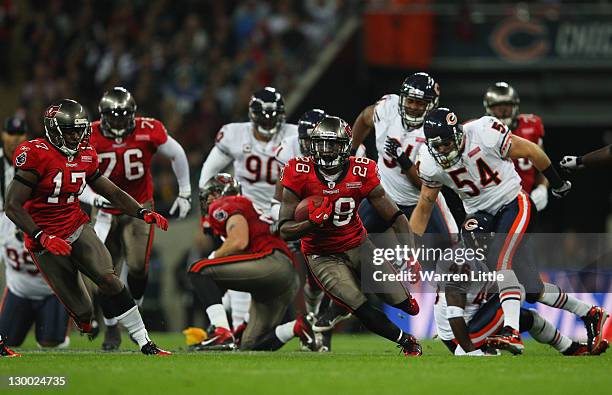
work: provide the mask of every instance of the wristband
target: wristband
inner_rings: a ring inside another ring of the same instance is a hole
[[[403,170],[409,170],[413,165],[413,163],[404,153],[397,158],[397,162]]]
[[[39,228],[38,228],[33,231],[32,230],[31,236],[34,240],[39,241],[39,239],[42,235],[44,232]]]
[[[136,217],[140,219],[144,219],[144,214],[149,211],[149,210],[145,208],[141,208],[138,212]]]
[[[547,179],[550,183],[551,187],[556,189],[562,187],[564,184],[564,182],[559,175],[555,169],[552,165],[552,164],[542,171],[542,173]]]

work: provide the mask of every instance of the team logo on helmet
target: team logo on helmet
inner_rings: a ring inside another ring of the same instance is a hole
[[[27,157],[27,153],[28,152],[24,151],[18,155],[15,159],[15,165],[19,167],[20,166],[24,165],[26,162]]]
[[[222,222],[226,220],[228,218],[228,214],[225,210],[221,209],[218,209],[213,212],[213,216],[218,222]]]
[[[478,228],[478,222],[475,218],[471,218],[467,220],[464,225],[465,230],[470,231],[472,231]]]
[[[59,105],[52,105],[49,107],[47,109],[45,113],[45,117],[50,118],[54,118],[61,108],[61,104]]]
[[[347,123],[344,128],[344,130],[348,136],[348,137],[352,139],[353,137],[352,131],[350,126],[347,124],[349,123]]]
[[[447,114],[446,119],[448,125],[452,126],[457,124],[457,119],[456,115],[452,112],[451,112]]]

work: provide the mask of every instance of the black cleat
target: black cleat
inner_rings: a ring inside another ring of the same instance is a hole
[[[121,344],[122,339],[121,338],[121,333],[118,325],[114,325],[110,326],[107,326],[106,329],[103,343],[102,344],[102,349],[105,351],[114,351],[118,350]]]
[[[402,337],[397,347],[401,349],[401,350],[405,356],[413,357],[422,356],[422,348],[415,337],[411,335],[407,334],[402,334]]]
[[[0,334],[0,357],[21,357],[22,355],[13,351],[5,345],[4,341],[2,336]]]
[[[341,306],[333,303],[330,307],[326,309],[324,313],[319,317],[313,326],[313,330],[316,332],[324,332],[332,330],[338,323],[347,319],[351,317],[351,313]]]
[[[584,322],[585,327],[587,332],[588,342],[588,346],[589,350],[598,350],[600,346],[602,340],[602,336],[603,328],[608,317],[608,313],[602,308],[597,306],[593,306],[584,317],[581,317]]]
[[[304,315],[300,315],[297,319],[293,329],[295,336],[299,338],[302,345],[307,349],[311,351],[318,351],[318,346],[311,322],[308,316]]]
[[[576,342],[574,341],[567,350],[563,351],[561,355],[568,356],[584,356],[591,355],[589,351],[588,346],[587,344],[583,343]]]
[[[332,335],[333,331],[329,331],[321,332],[317,332],[316,335],[320,337],[319,341],[320,345],[318,349],[319,352],[331,352],[331,343]]]
[[[154,342],[150,341],[148,343],[141,347],[141,352],[146,355],[168,356],[173,354],[171,352],[161,349],[154,343]]]

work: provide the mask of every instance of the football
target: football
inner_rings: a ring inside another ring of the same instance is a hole
[[[313,201],[316,207],[320,206],[323,200],[322,196],[312,195],[314,196],[309,196],[302,200],[295,209],[294,216],[295,221],[300,222],[308,219],[309,211],[309,205],[310,201]]]

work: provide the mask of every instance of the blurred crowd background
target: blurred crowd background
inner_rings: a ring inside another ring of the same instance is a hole
[[[120,84],[132,91],[138,104],[138,115],[159,118],[187,151],[191,167],[194,198],[201,165],[212,146],[217,129],[226,122],[247,121],[247,103],[253,91],[270,84],[282,92],[288,105],[288,120],[294,122],[308,108],[318,107],[344,117],[351,125],[361,110],[385,94],[396,92],[402,80],[411,72],[426,70],[441,84],[441,104],[456,109],[461,121],[483,115],[482,96],[486,88],[500,79],[511,83],[521,95],[521,112],[541,115],[546,129],[545,147],[554,161],[566,154],[580,154],[612,142],[612,4],[607,0],[570,1],[552,0],[523,1],[425,0],[125,0],[0,0],[0,116],[17,115],[26,119],[34,136],[42,135],[42,112],[53,101],[70,96],[88,107],[92,120],[98,118],[97,103],[106,89]],[[199,312],[193,308],[193,296],[183,278],[185,266],[202,256],[203,245],[197,229],[196,209],[190,220],[173,222],[169,233],[157,235],[145,305],[146,322],[152,329],[176,329],[192,323]],[[604,232],[612,230],[612,184],[609,172],[586,172],[573,177],[574,190],[566,200],[552,201],[542,214],[539,229],[550,232]],[[168,161],[160,159],[154,161],[155,198],[158,211],[166,212],[176,195],[176,183]],[[559,250],[571,251],[571,240]],[[452,202],[462,219],[458,201]]]

